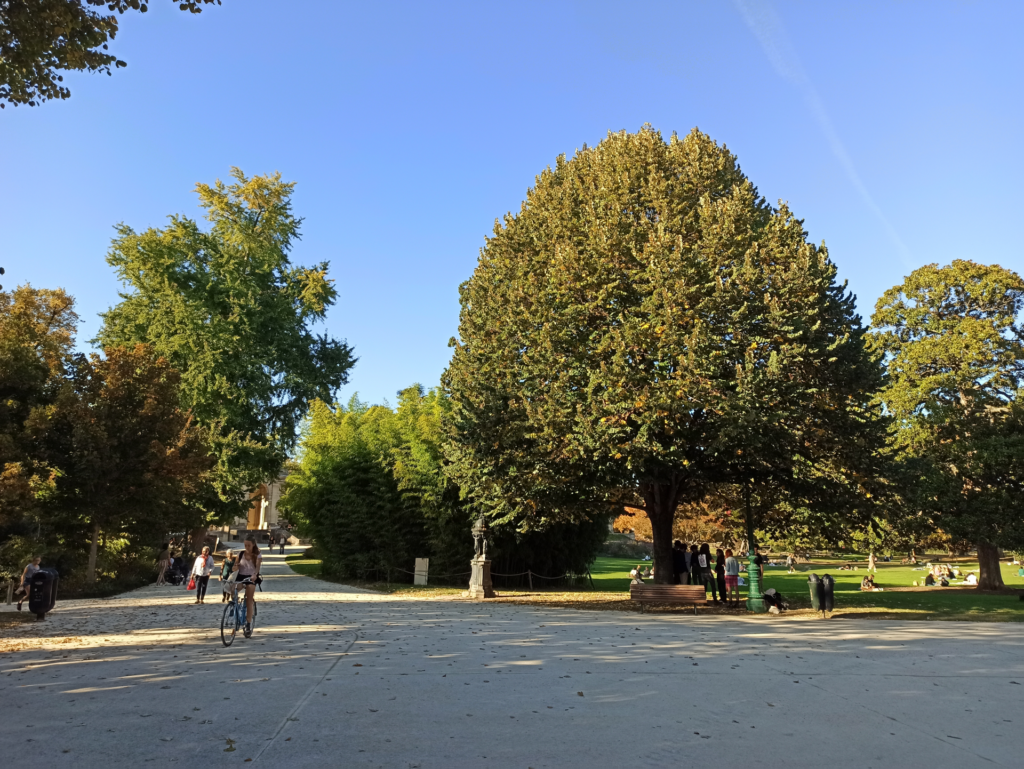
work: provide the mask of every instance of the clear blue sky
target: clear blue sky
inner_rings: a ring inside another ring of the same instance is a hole
[[[292,256],[298,264],[330,259],[340,296],[326,327],[355,346],[359,360],[342,395],[380,402],[414,381],[434,386],[448,360],[447,340],[457,332],[459,283],[469,277],[494,219],[518,207],[535,175],[562,153],[599,141],[610,130],[635,130],[648,121],[666,135],[698,127],[736,152],[746,173],[769,200],[787,199],[815,241],[825,241],[867,318],[878,296],[918,265],[967,258],[1024,271],[1019,188],[1024,174],[1023,2],[655,2],[375,3],[227,0],[193,17],[166,0],[152,0],[149,14],[127,14],[112,50],[130,65],[111,76],[70,75],[71,100],[0,111],[0,263],[7,268],[4,285],[62,286],[78,297],[82,345],[97,331],[98,313],[116,301],[118,284],[104,260],[114,223],[160,227],[171,212],[199,216],[193,185],[226,177],[231,165],[251,174],[278,171],[298,184],[294,201],[305,235]]]

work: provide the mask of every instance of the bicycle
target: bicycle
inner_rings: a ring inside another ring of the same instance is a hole
[[[245,593],[243,590],[241,603],[238,599],[238,587],[246,584],[256,584],[262,593],[261,578],[253,583],[249,577],[241,581],[236,582],[230,599],[224,608],[221,624],[221,637],[223,645],[227,647],[232,644],[239,628],[245,623],[246,617]],[[251,637],[252,632],[255,628],[258,611],[254,595],[253,604],[253,612],[248,631],[243,631],[243,635],[247,638]]]

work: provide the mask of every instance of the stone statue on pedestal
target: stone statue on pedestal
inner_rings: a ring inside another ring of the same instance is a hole
[[[468,594],[470,598],[482,599],[494,597],[490,571],[490,561],[487,556],[487,527],[485,519],[482,514],[476,521],[472,529],[472,533],[474,540],[474,557],[471,561],[471,567],[472,571]]]

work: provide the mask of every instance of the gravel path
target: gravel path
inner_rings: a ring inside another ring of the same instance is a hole
[[[219,639],[219,587],[206,605],[196,606],[182,588],[148,587],[113,599],[62,602],[45,622],[22,625],[0,637],[0,698],[7,716],[0,725],[0,753],[5,767],[173,766],[200,761],[213,766],[256,764],[293,767],[617,767],[634,764],[817,767],[1019,766],[1024,744],[1024,627],[1018,624],[915,623],[860,620],[779,623],[735,618],[583,611],[384,596],[294,575],[279,556],[268,556],[257,633],[225,650]]]

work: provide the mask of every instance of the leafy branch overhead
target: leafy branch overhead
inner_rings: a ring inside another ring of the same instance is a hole
[[[71,91],[63,84],[63,72],[75,71],[111,73],[112,68],[126,67],[127,63],[109,52],[108,44],[119,32],[118,16],[130,10],[146,13],[149,5],[139,0],[7,0],[0,4],[0,109],[7,103],[34,106],[51,99],[68,99]],[[221,4],[221,0],[173,0],[180,10],[198,14],[202,5]],[[101,8],[112,13],[103,15]]]

